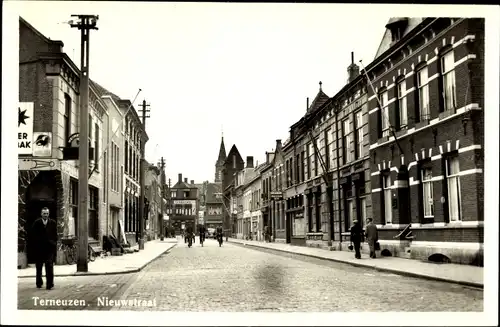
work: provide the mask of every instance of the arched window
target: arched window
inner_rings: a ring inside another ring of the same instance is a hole
[[[398,122],[398,129],[402,129],[407,127],[408,121],[407,107],[406,88],[406,81],[404,76],[400,76],[396,81],[397,108]]]
[[[456,109],[456,88],[455,73],[454,69],[455,65],[454,51],[451,45],[443,49],[440,55],[440,65],[442,96],[442,111],[447,111]]]
[[[416,71],[416,83],[418,91],[418,95],[417,100],[418,104],[417,109],[418,107],[418,113],[419,121],[424,121],[430,119],[429,96],[429,92],[428,85],[429,81],[428,76],[428,68],[426,63],[422,63],[417,66]]]

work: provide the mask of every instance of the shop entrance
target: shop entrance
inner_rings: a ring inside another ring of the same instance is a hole
[[[35,178],[27,189],[26,194],[25,231],[26,229],[26,250],[28,263],[35,263],[36,259],[34,254],[34,250],[37,245],[30,241],[32,238],[32,227],[35,220],[41,216],[41,210],[46,206],[50,212],[50,218],[57,222],[57,204],[56,200],[57,192],[57,187],[55,181],[55,173],[50,171],[48,172],[40,172]]]

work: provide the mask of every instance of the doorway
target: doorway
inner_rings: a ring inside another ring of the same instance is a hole
[[[42,208],[47,207],[49,210],[49,217],[57,222],[57,204],[56,200],[57,188],[55,181],[55,176],[54,172],[48,171],[46,172],[40,172],[27,189],[26,192],[25,229],[27,232],[26,245],[26,249],[28,264],[36,262],[36,259],[34,249],[37,246],[31,242],[32,232],[31,232],[33,224],[41,215]]]
[[[291,243],[292,224],[292,214],[290,213],[286,213],[286,221],[285,225],[286,231],[286,243]]]

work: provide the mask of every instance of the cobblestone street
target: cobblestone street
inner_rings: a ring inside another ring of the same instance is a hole
[[[407,277],[289,254],[276,254],[225,243],[220,248],[214,240],[208,240],[202,248],[197,242],[192,249],[181,243],[169,253],[162,256],[139,273],[119,275],[56,278],[56,288],[50,291],[36,289],[32,278],[19,279],[19,309],[81,309],[82,305],[59,306],[53,303],[48,305],[36,305],[34,298],[60,300],[69,299],[84,300],[86,308],[92,310],[152,310],[185,311],[327,311],[335,312],[358,311],[483,311],[483,291],[462,286]],[[118,307],[106,305],[103,299],[132,301],[147,300],[149,304],[134,306],[126,305]],[[98,297],[102,303],[98,306]]]

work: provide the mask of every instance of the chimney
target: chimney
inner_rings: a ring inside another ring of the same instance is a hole
[[[247,163],[246,168],[254,168],[253,160],[253,156],[247,156]]]
[[[194,184],[194,180],[191,180],[191,184]]]
[[[351,63],[348,68],[347,70],[348,72],[348,83],[352,82],[359,74],[360,72],[359,66],[357,66],[354,62],[354,52],[351,52]]]
[[[281,151],[282,145],[281,139],[277,139],[279,140],[276,140],[276,152]]]
[[[188,183],[188,178],[184,178],[184,183],[188,184],[186,183]]]
[[[178,175],[178,181],[179,183],[182,182],[182,175],[180,172]]]

